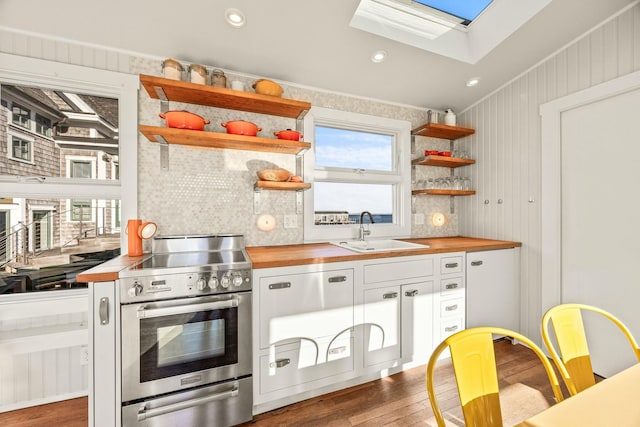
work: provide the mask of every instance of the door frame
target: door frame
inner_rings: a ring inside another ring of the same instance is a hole
[[[561,153],[562,135],[562,116],[563,112],[605,99],[640,89],[640,70],[566,96],[544,104],[540,105],[541,125],[541,249],[541,275],[540,304],[537,314],[538,324],[540,319],[547,309],[562,302],[562,257],[561,210],[562,198],[561,189],[562,157]]]

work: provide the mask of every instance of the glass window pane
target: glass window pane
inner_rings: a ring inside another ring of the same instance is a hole
[[[376,223],[393,223],[393,185],[387,184],[359,184],[340,182],[314,182],[314,191],[315,222],[322,225],[353,223],[359,223],[359,216],[362,211],[367,211],[371,212]],[[345,211],[349,215],[345,221]]]
[[[393,149],[394,137],[390,135],[320,126],[315,126],[315,159],[317,167],[325,167],[387,171],[393,171]]]
[[[36,113],[36,132],[40,134],[48,137],[52,137],[52,124],[51,120]]]
[[[114,179],[113,165],[118,162],[119,151],[118,134],[118,99],[101,97],[41,88],[3,84],[0,87],[0,113],[12,118],[10,126],[0,126],[0,137],[0,151],[0,175],[71,178]],[[93,158],[88,174],[85,166],[75,172],[67,171],[70,158]],[[22,140],[31,141],[29,159],[25,158],[24,147],[16,147],[10,144],[12,136]],[[28,160],[31,165],[18,164],[10,159]],[[91,170],[98,171],[99,175],[91,174]],[[38,100],[30,104],[26,99]],[[6,154],[7,147],[11,148],[11,152]],[[35,120],[30,120],[32,113]]]
[[[12,123],[28,129],[30,128],[30,111],[23,107],[18,104],[13,104],[12,111]]]
[[[449,14],[467,20],[462,24],[467,25],[477,17],[493,0],[467,0],[463,1],[451,0],[414,0],[416,2],[433,8]]]
[[[72,160],[71,163],[70,177],[77,178],[91,178],[91,162],[87,161],[82,161]]]
[[[77,274],[120,254],[119,200],[84,200],[76,204],[67,199],[41,199],[25,197],[26,198],[0,199],[0,265],[9,262],[15,265],[32,265],[34,260],[38,262],[38,268],[14,269],[15,273],[7,273],[0,282],[0,294],[86,287],[86,284],[76,283],[75,278]],[[82,222],[72,219],[72,209],[76,206],[80,207],[79,215],[84,218]],[[65,261],[60,255],[61,247],[70,258]]]
[[[30,141],[24,140],[14,136],[11,136],[11,153],[10,157],[21,160],[28,161],[32,161],[32,144]]]

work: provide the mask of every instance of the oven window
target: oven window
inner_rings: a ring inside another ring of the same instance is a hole
[[[237,307],[224,309],[204,311],[195,313],[171,315],[140,320],[140,383],[238,363],[237,348],[238,343],[237,332],[238,311]]]
[[[197,323],[188,323],[184,325],[177,325],[158,328],[158,366],[161,367],[173,365],[179,363],[196,361],[204,358],[224,356],[225,348],[225,338],[224,334],[225,326],[224,318]]]

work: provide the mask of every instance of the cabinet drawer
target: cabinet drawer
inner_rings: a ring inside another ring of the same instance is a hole
[[[440,291],[441,295],[449,295],[457,293],[464,293],[465,283],[464,277],[460,276],[459,277],[455,277],[443,279],[440,282]]]
[[[346,269],[319,272],[263,277],[259,281],[259,318],[260,348],[267,348],[278,341],[301,336],[315,339],[327,336],[333,336],[340,331],[353,325],[353,270]]]
[[[463,271],[464,263],[463,256],[459,255],[461,256],[442,257],[440,261],[440,273],[443,274],[459,273]]]
[[[440,328],[440,341],[442,341],[448,337],[464,329],[464,319],[461,317],[455,317],[457,318],[444,319],[441,321]]]
[[[330,347],[335,350],[329,356],[330,361],[326,363],[326,354],[319,354],[327,352],[325,344],[324,350],[316,343],[306,340],[302,340],[298,343],[275,346],[266,354],[260,357],[259,370],[259,388],[261,394],[296,386],[312,381],[338,374],[351,371],[354,369],[352,340],[348,338],[339,342],[335,340]]]
[[[410,279],[419,277],[430,276],[434,275],[434,262],[432,258],[426,259],[375,264],[364,265],[364,283],[376,283],[389,281]]]
[[[453,298],[440,301],[440,313],[441,317],[461,316],[465,313],[464,296],[459,298]]]

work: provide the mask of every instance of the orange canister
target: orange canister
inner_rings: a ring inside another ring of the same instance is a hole
[[[140,256],[143,254],[142,245],[142,239],[139,234],[142,223],[142,219],[132,219],[128,221],[127,227],[128,241],[128,256]]]

